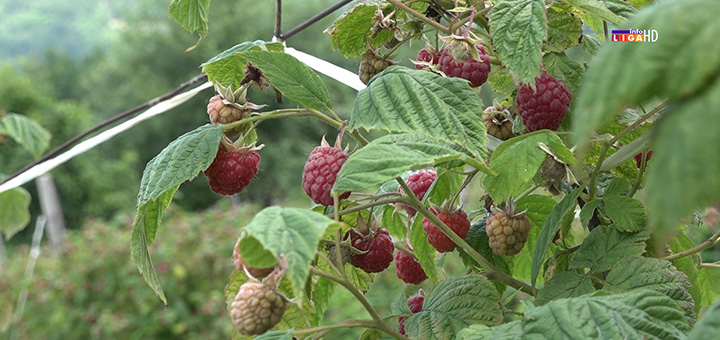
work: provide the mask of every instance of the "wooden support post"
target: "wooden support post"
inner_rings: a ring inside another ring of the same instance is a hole
[[[64,243],[65,237],[65,224],[60,201],[58,195],[54,182],[50,174],[45,173],[36,179],[38,190],[38,194],[42,212],[47,218],[47,226],[46,230],[48,239],[53,249],[60,249]]]

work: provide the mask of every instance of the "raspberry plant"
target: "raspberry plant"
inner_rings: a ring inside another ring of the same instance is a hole
[[[720,156],[706,147],[720,144],[718,109],[720,105],[720,42],[709,38],[720,34],[714,15],[720,11],[720,3],[713,0],[667,1],[569,0],[425,1],[357,1],[327,30],[332,44],[345,58],[364,58],[361,76],[369,85],[358,93],[352,112],[336,112],[324,83],[310,68],[284,52],[283,44],[258,41],[237,44],[201,66],[222,97],[242,92],[242,114],[222,115],[223,109],[211,105],[220,116],[232,116],[233,122],[217,119],[178,138],[147,164],[141,184],[132,239],[132,257],[150,287],[166,301],[148,252],[163,214],[179,185],[209,168],[221,147],[249,147],[274,141],[258,141],[254,129],[268,119],[311,117],[329,125],[355,147],[345,161],[331,161],[327,199],[311,198],[324,206],[308,209],[273,206],[260,211],[248,225],[238,225],[238,253],[246,267],[275,268],[262,284],[239,269],[232,272],[225,292],[237,335],[261,333],[257,339],[317,338],[336,327],[365,327],[362,339],[519,339],[532,338],[563,339],[618,338],[703,339],[720,332],[717,265],[692,256],[717,243],[720,232],[696,246],[682,232],[692,214],[720,201]],[[399,302],[390,315],[380,315],[364,295],[373,279],[371,273],[385,268],[357,260],[363,256],[387,260],[394,242],[394,262],[399,279],[426,287],[421,311],[407,309],[405,292],[397,292]],[[371,318],[347,320],[331,326],[318,326],[335,289],[347,289],[365,308]],[[174,0],[169,12],[186,30],[207,34],[207,1]],[[298,107],[264,112],[261,105],[246,105],[256,88],[268,83]],[[608,42],[608,27],[658,30],[659,40],[653,43]],[[442,251],[457,251],[466,267],[466,275],[442,276],[436,241],[442,238]],[[431,206],[461,206],[468,213],[461,230],[431,211]],[[370,70],[368,60],[392,58],[397,48],[416,48],[415,41],[425,42],[415,61],[392,60]],[[477,85],[495,94],[502,116],[483,120],[484,108]],[[408,175],[420,168],[434,171],[429,188],[409,186]],[[264,294],[272,300],[259,317],[245,311],[248,299]],[[652,167],[636,166],[634,156],[653,146]],[[486,192],[487,201],[460,201],[465,189]],[[537,174],[548,158],[559,164],[547,191],[547,170]],[[489,123],[504,129],[505,141],[487,137]],[[364,221],[378,221],[382,229],[368,230]],[[528,108],[550,125],[526,117]],[[342,236],[358,227],[365,230],[348,239]],[[367,131],[385,131],[376,138],[370,139]],[[398,317],[403,317],[403,333],[397,330]],[[503,124],[515,116],[511,132]],[[466,65],[473,79],[462,79]],[[489,218],[491,210],[501,208],[505,211]],[[524,299],[522,307],[510,302]]]

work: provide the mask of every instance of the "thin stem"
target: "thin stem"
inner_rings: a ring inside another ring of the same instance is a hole
[[[274,37],[278,38],[279,40],[282,35],[281,22],[282,22],[281,17],[282,19],[282,0],[276,0],[276,15],[275,20]]]
[[[647,152],[643,152],[641,158],[640,168],[631,188],[628,194],[628,197],[633,197],[639,188],[646,169],[646,164]]]
[[[404,244],[396,243],[394,245],[396,249],[405,253],[410,256],[417,261],[418,260],[417,258],[412,251],[405,247]]]
[[[525,197],[533,192],[539,188],[540,186],[536,184],[535,184],[530,188],[526,190],[526,191],[522,193],[513,200],[517,201]]]
[[[337,269],[343,279],[347,278],[346,277],[345,266],[342,257],[341,248],[341,244],[340,246],[342,236],[341,235],[341,229],[337,229],[334,236],[335,250],[336,269]]]
[[[327,262],[334,271],[338,273],[342,273],[340,271],[333,261],[323,253],[319,251],[316,251],[317,256]]]
[[[670,101],[666,100],[641,117],[612,138],[604,145],[599,156],[597,164],[592,176],[589,189],[589,195],[591,199],[595,197],[597,179],[599,175],[601,167],[610,146],[618,141],[628,133],[632,131],[645,121],[653,116],[667,105]]]
[[[347,319],[331,325],[322,326],[304,329],[293,331],[293,335],[299,335],[310,334],[323,331],[342,328],[353,328],[357,327],[372,328],[376,328],[375,322],[371,320],[351,319]]]
[[[667,260],[670,261],[700,252],[715,245],[720,238],[720,230],[716,231],[710,238],[698,245],[694,247],[681,252],[664,257],[663,260]]]
[[[450,29],[439,23],[438,23],[413,9],[398,0],[387,0],[387,1],[400,8],[419,19],[424,22],[436,28],[446,34],[451,34]]]
[[[480,171],[476,169],[469,173],[468,173],[463,182],[450,201],[451,203],[456,201],[461,194],[461,193],[469,184],[477,174]]]
[[[605,143],[602,148],[600,153],[598,159],[596,166],[590,179],[589,190],[589,196],[590,200],[595,198],[597,182],[602,164],[604,160],[610,145],[610,143]]]
[[[720,269],[720,264],[712,263],[702,263],[698,265],[698,268],[711,268]]]
[[[409,340],[409,339],[388,326],[388,325],[384,323],[381,317],[360,291],[351,283],[347,279],[338,277],[327,273],[314,267],[310,267],[310,273],[314,275],[327,278],[339,284],[348,290],[366,309],[374,321],[372,328],[379,330],[391,336],[396,339],[403,340]]]
[[[603,21],[603,27],[605,39],[606,43],[609,40],[608,25],[606,21]]]
[[[648,119],[653,116],[666,106],[667,106],[670,100],[666,100],[661,103],[650,111],[645,114],[612,138],[608,143],[613,144],[618,141],[628,133],[632,131]]]
[[[393,197],[391,198],[370,202],[356,206],[345,209],[338,212],[339,215],[343,215],[358,211],[364,210],[368,208],[385,204],[397,203],[403,201],[402,197]]]
[[[467,243],[464,239],[459,236],[434,214],[427,209],[418,198],[413,195],[406,195],[406,202],[409,204],[430,221],[458,246],[460,247],[484,269],[499,282],[523,291],[534,296],[536,293],[534,288],[528,284],[518,280],[506,274],[498,269]],[[396,179],[407,193],[412,191],[404,180],[398,177]]]

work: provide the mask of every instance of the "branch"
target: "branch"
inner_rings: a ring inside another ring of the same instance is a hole
[[[515,288],[534,296],[536,293],[534,288],[528,284],[512,277],[501,271],[480,254],[463,239],[459,236],[434,214],[427,209],[418,198],[413,195],[404,196],[408,203],[426,218],[429,220],[449,238],[460,247],[484,269],[499,282]],[[404,180],[398,177],[396,179],[407,193],[412,191]]]
[[[387,1],[400,8],[419,19],[427,24],[432,26],[436,28],[446,34],[451,34],[450,29],[439,23],[429,18],[413,9],[401,2],[397,0],[387,0]]]
[[[677,259],[700,252],[715,245],[720,238],[720,230],[718,230],[708,239],[702,243],[694,247],[678,253],[667,256],[661,259],[671,261]],[[704,266],[705,264],[701,264]]]

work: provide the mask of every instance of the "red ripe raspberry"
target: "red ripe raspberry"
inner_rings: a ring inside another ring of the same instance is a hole
[[[424,300],[424,295],[416,295],[410,297],[407,301],[409,307],[412,313],[418,313],[422,311],[422,307]],[[405,332],[404,323],[409,317],[399,317],[399,332],[404,335],[406,334]]]
[[[374,273],[381,272],[389,266],[393,259],[393,255],[394,245],[387,229],[383,228],[378,228],[371,237],[370,235],[365,237],[359,232],[355,230],[351,230],[346,233],[345,238],[350,237],[352,246],[359,250],[368,252],[360,254],[352,254],[350,261],[352,265],[361,269],[368,273]]]
[[[328,206],[333,204],[333,199],[331,191],[336,179],[338,173],[349,156],[347,152],[338,147],[330,147],[324,139],[322,144],[314,149],[310,154],[303,171],[302,186],[307,195],[317,204]],[[339,198],[344,199],[349,197],[350,192],[344,192]]]
[[[563,82],[547,74],[544,73],[535,79],[535,85],[536,89],[535,92],[529,84],[523,84],[518,90],[516,101],[518,112],[522,118],[523,123],[529,132],[531,132],[543,129],[557,130],[566,114],[572,98],[572,94]]]
[[[637,168],[640,169],[642,164],[642,157],[643,153],[640,153],[635,156],[634,157],[634,158],[636,161]],[[653,152],[654,151],[650,150],[645,152],[646,156],[645,163],[649,162]]]
[[[437,176],[436,171],[429,169],[422,169],[413,173],[407,178],[406,182],[408,186],[412,191],[418,199],[422,201],[425,195],[432,184],[435,180]],[[417,212],[414,208],[407,206],[403,205],[407,211],[409,216],[413,216]],[[398,192],[404,193],[403,187],[398,187]]]
[[[430,210],[436,214],[438,218],[442,221],[459,236],[464,239],[467,235],[470,228],[470,223],[465,212],[461,210],[458,210],[454,212],[442,212],[436,213],[434,209]],[[429,220],[425,218],[422,219],[423,228],[427,235],[429,243],[440,253],[451,251],[458,246],[441,231]]]
[[[221,145],[213,162],[204,172],[208,179],[211,190],[222,195],[233,195],[240,192],[249,185],[254,176],[257,174],[260,158],[259,154],[253,150],[241,150],[229,152]]]
[[[453,53],[446,49],[442,50],[438,62],[441,71],[450,77],[457,77],[465,79],[469,81],[472,87],[478,87],[487,81],[491,67],[489,54],[481,44],[475,45],[480,60],[475,59],[470,56],[460,59],[453,56]],[[463,42],[460,44],[467,44]]]
[[[427,277],[419,262],[409,255],[403,251],[398,251],[395,255],[395,259],[396,273],[398,277],[403,281],[410,284],[418,284],[424,281]]]
[[[422,62],[430,63],[434,65],[438,64],[438,63],[440,56],[437,52],[432,52],[425,48],[422,48],[418,53],[417,57],[417,61]],[[426,68],[426,65],[418,64],[414,66],[419,70]]]

